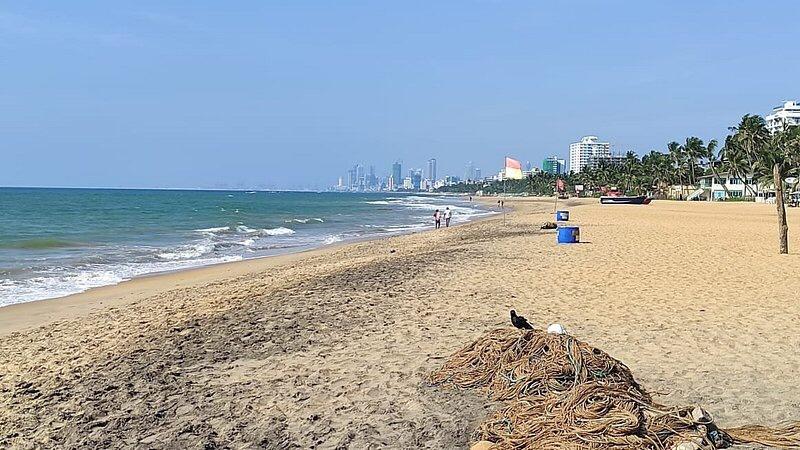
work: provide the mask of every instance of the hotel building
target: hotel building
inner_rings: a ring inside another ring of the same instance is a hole
[[[772,113],[766,117],[766,124],[769,131],[773,133],[783,128],[784,124],[791,126],[794,125],[800,126],[800,104],[795,101],[785,101],[783,104],[774,108]]]
[[[600,142],[597,136],[585,136],[578,142],[570,144],[569,151],[569,170],[576,173],[581,172],[586,166],[591,166],[604,159],[611,159],[611,154],[610,143],[606,142]]]

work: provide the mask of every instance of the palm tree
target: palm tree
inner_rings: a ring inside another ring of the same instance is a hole
[[[743,179],[745,190],[750,192],[750,197],[755,197],[755,193],[747,179],[752,179],[752,169],[743,149],[733,135],[726,136],[724,147],[720,151],[720,158],[730,174],[734,175],[738,178]]]
[[[760,116],[746,114],[742,119],[738,126],[732,127],[729,129],[734,132],[734,140],[740,147],[749,167],[753,167],[764,145],[769,139],[769,132],[766,127],[764,119]]]
[[[656,195],[660,198],[664,197],[666,188],[669,184],[669,175],[671,167],[669,156],[654,150],[643,156],[639,165],[640,181],[639,185],[642,190],[646,190],[648,195]],[[664,172],[665,165],[667,170]]]
[[[683,148],[689,168],[690,180],[691,185],[696,185],[696,170],[697,162],[703,155],[705,150],[703,146],[703,141],[696,137],[690,137],[685,140]]]
[[[775,185],[776,204],[778,219],[779,253],[784,254],[788,253],[788,230],[784,200],[784,192],[783,185],[786,178],[797,173],[800,162],[800,127],[790,127],[785,125],[783,129],[770,134],[762,117],[755,115],[745,115],[739,125],[731,128],[734,132],[732,140],[743,149],[753,174],[762,183],[771,181]]]
[[[703,153],[705,158],[715,180],[720,178],[716,168],[717,164],[719,164],[721,160],[720,155],[717,154],[716,149],[718,142],[712,138],[705,147]],[[726,182],[721,183],[725,193],[725,199],[730,198],[730,194],[729,189]],[[720,154],[723,152],[720,150]]]
[[[683,149],[678,142],[673,141],[669,143],[667,147],[669,155],[672,157],[674,164],[675,169],[675,173],[680,182],[681,188],[681,200],[683,199],[684,193],[684,186],[683,173],[682,169],[684,157]]]
[[[800,161],[800,128],[784,126],[782,130],[777,131],[770,136],[754,165],[754,171],[763,180],[769,179],[771,174],[772,182],[775,187],[775,195],[778,218],[779,246],[779,253],[784,254],[788,253],[788,228],[784,200],[784,179],[797,174]]]
[[[634,173],[639,165],[639,161],[637,156],[633,151],[628,151],[625,156],[623,164],[625,170],[626,176],[626,185],[625,192],[629,191],[634,177]]]

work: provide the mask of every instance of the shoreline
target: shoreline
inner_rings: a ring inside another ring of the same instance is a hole
[[[539,330],[558,322],[575,337],[623,362],[662,405],[702,405],[722,428],[748,424],[774,425],[796,420],[800,396],[791,374],[800,370],[794,321],[800,310],[795,298],[800,285],[800,235],[790,234],[790,255],[777,255],[773,211],[738,205],[708,205],[669,202],[608,207],[589,200],[561,202],[570,213],[570,223],[581,226],[582,245],[558,245],[555,232],[538,229],[544,221],[552,221],[553,200],[507,199],[507,224],[499,216],[435,232],[417,233],[274,258],[140,279],[126,296],[114,295],[88,315],[70,307],[45,325],[7,334],[0,341],[0,403],[0,447],[85,448],[253,448],[469,448],[471,433],[496,407],[480,393],[430,387],[424,377],[442,365],[447,356],[492,329],[510,327],[508,311],[514,308]],[[790,231],[800,224],[800,210],[787,211]],[[120,285],[101,292],[119,292]]]
[[[234,261],[230,261],[166,271],[147,273],[113,284],[93,287],[83,291],[63,296],[42,299],[0,306],[0,337],[19,331],[45,325],[54,321],[87,315],[110,307],[120,306],[161,293],[167,290],[199,286],[205,283],[246,275],[335,251],[341,248],[360,243],[387,240],[399,237],[435,231],[432,225],[430,229],[412,230],[395,234],[357,237],[315,247],[306,247],[279,253]],[[451,228],[461,227],[473,223],[496,218],[500,212],[488,209],[491,205],[487,202],[475,201],[487,207],[486,213],[459,223],[452,224]]]

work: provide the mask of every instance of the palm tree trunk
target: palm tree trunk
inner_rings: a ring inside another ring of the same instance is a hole
[[[756,196],[756,194],[752,187],[747,183],[747,179],[745,174],[744,183],[745,189],[746,191],[750,191],[752,197],[755,198]]]
[[[780,254],[788,254],[788,230],[785,207],[784,203],[783,188],[780,170],[780,164],[776,163],[773,166],[773,177],[775,186],[776,200],[776,204],[778,216],[779,250]]]
[[[713,165],[714,164],[710,164],[711,171],[714,178],[711,183],[713,187],[713,184],[715,179],[719,179],[718,173],[717,172]],[[722,186],[725,193],[725,197],[726,199],[730,197],[730,193],[726,183],[722,183]]]

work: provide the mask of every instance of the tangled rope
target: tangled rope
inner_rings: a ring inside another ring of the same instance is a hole
[[[736,443],[750,443],[779,448],[796,449],[800,448],[800,421],[783,427],[771,428],[758,425],[748,425],[734,428],[730,428],[725,430],[733,439]]]
[[[442,368],[432,373],[429,378],[430,384],[452,384],[461,388],[487,387],[493,400],[509,400],[525,396],[540,396],[553,392],[569,391],[578,385],[591,381],[600,381],[625,384],[639,396],[651,401],[649,394],[638,385],[628,367],[604,352],[568,335],[550,334],[540,331],[525,332],[515,329],[495,329],[451,356]]]
[[[550,449],[554,450],[581,449],[593,450],[608,449],[665,450],[673,448],[711,450],[728,447],[734,443],[753,443],[781,448],[800,449],[800,422],[783,428],[747,426],[724,430],[717,428],[710,416],[699,407],[668,407],[655,403],[647,392],[637,383],[627,366],[598,349],[567,335],[548,334],[541,331],[524,331],[513,329],[498,329],[490,332],[452,355],[442,367],[429,375],[429,383],[436,385],[451,385],[461,388],[485,388],[492,399],[509,401],[506,406],[490,415],[475,432],[475,439],[491,442],[494,450]]]
[[[714,448],[692,419],[690,409],[663,409],[653,406],[645,399],[622,384],[610,384],[592,381],[575,387],[571,392],[551,393],[541,397],[531,396],[518,399],[491,415],[476,432],[476,439],[497,442],[496,449],[501,450],[536,448],[561,449],[612,449],[616,448],[637,449],[667,449],[680,442],[691,442],[702,448]]]

